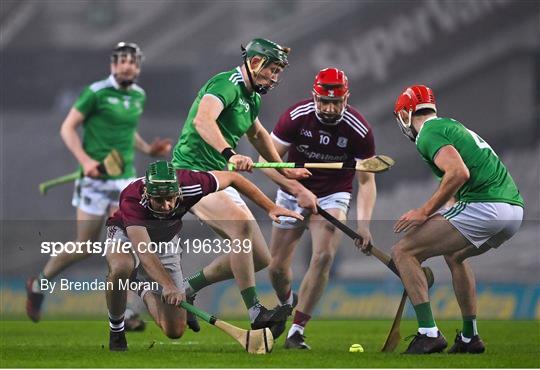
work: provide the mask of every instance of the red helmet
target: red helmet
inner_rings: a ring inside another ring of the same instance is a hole
[[[334,125],[340,121],[345,111],[349,94],[348,80],[344,72],[336,68],[324,68],[315,77],[312,93],[315,101],[316,115],[322,123]],[[336,101],[342,103],[338,112],[327,112],[321,110],[319,104],[322,101]]]
[[[412,114],[419,110],[429,108],[437,112],[436,107],[435,98],[432,89],[424,85],[413,85],[404,90],[397,98],[394,109],[394,114],[403,133],[414,141],[415,137],[411,131]],[[402,111],[406,111],[408,115],[407,123],[405,122],[399,113]]]

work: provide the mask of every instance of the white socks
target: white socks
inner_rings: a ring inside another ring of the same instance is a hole
[[[290,329],[287,336],[289,338],[296,332],[298,332],[303,335],[304,331],[304,327],[301,326],[296,324],[293,324]],[[291,295],[292,297],[292,294]]]
[[[113,332],[120,332],[124,331],[124,315],[115,316],[110,314],[110,311],[108,315],[109,317],[109,321],[110,331]]]
[[[292,306],[293,302],[293,293],[291,289],[289,296],[286,301],[282,301],[280,300],[281,305],[285,305],[288,304]]]
[[[262,304],[258,303],[248,309],[248,313],[250,318],[250,322],[253,323],[259,314],[261,310],[261,305]]]
[[[418,333],[427,335],[428,337],[437,338],[438,336],[438,329],[437,327],[433,327],[431,328],[418,328]]]
[[[31,291],[34,293],[42,294],[40,283],[42,279],[47,280],[44,276],[43,273],[40,273],[38,277],[34,280],[32,284]]]
[[[42,293],[40,288],[39,285],[40,279],[38,278],[34,280],[32,284],[31,291],[34,293]]]

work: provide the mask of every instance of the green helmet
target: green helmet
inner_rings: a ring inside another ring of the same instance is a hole
[[[283,68],[288,67],[288,53],[290,52],[290,48],[283,47],[269,40],[260,38],[256,38],[249,42],[245,48],[241,46],[244,64],[249,81],[255,92],[262,94],[266,94],[271,89],[275,87],[278,83],[277,81],[269,86],[265,86],[255,83],[258,73],[264,68],[274,63]],[[248,60],[255,56],[259,56],[262,57],[263,61],[259,66],[256,71],[252,71],[248,64]]]
[[[179,195],[179,186],[176,173],[171,163],[161,160],[149,164],[146,173],[146,180],[145,182],[147,194],[152,197],[166,197]]]
[[[151,163],[147,168],[145,181],[146,191],[146,196],[151,197],[179,197],[181,194],[175,170],[170,162],[162,160]],[[159,219],[165,219],[173,217],[180,205],[180,201],[176,200],[173,209],[166,211],[154,210],[150,201],[148,203],[148,208],[151,212],[153,216]]]
[[[275,63],[279,64],[284,67],[288,65],[288,58],[289,48],[285,48],[269,40],[260,38],[256,38],[249,42],[245,49],[246,55],[248,59],[254,56],[262,56],[266,58],[268,63]]]

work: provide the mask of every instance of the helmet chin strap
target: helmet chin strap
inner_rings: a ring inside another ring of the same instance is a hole
[[[153,216],[154,217],[158,219],[169,219],[173,217],[176,213],[180,205],[180,201],[181,200],[177,199],[175,206],[171,211],[163,212],[157,211],[152,208],[150,201],[148,203],[148,208],[151,212]]]
[[[127,80],[123,80],[119,81],[117,74],[115,74],[113,75],[119,86],[120,86],[123,88],[127,88],[131,86],[134,83],[136,79]]]
[[[242,54],[243,60],[247,75],[251,86],[254,91],[262,95],[266,94],[269,90],[269,88],[259,85],[254,82],[254,79],[251,73],[251,69],[248,64],[247,59],[247,52],[245,48],[241,45]]]
[[[175,215],[179,208],[183,197],[182,198],[181,192],[177,198],[174,208],[170,211],[166,212],[162,212],[154,210],[152,207],[151,200],[150,202],[151,196],[149,196],[145,187],[142,197],[146,204],[146,206],[151,213],[153,217],[157,218],[158,219],[169,219],[173,217]]]
[[[126,88],[130,86],[134,83],[134,80],[124,80],[120,82],[119,85],[125,88]]]
[[[338,119],[334,121],[330,121],[326,119],[325,120],[324,114],[320,114],[316,109],[315,113],[317,118],[322,124],[330,126],[334,126],[341,122],[342,118],[343,120],[343,115],[341,115]]]
[[[321,123],[325,125],[332,126],[336,125],[341,122],[344,116],[346,110],[347,104],[347,98],[344,99],[342,108],[340,112],[335,114],[329,114],[324,112],[318,108],[318,103],[321,98],[317,94],[313,92],[312,94],[314,99],[315,107],[315,113],[317,118]],[[334,121],[331,119],[337,117]]]

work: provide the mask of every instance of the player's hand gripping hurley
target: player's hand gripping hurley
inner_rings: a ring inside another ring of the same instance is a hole
[[[252,168],[303,168],[326,169],[337,169],[335,170],[346,169],[374,173],[383,172],[389,169],[393,166],[395,162],[391,157],[384,155],[376,155],[376,156],[363,160],[346,162],[318,163],[306,163],[284,162],[254,162]],[[229,163],[227,168],[231,171],[235,170],[234,164]]]
[[[102,174],[106,174],[110,176],[119,176],[123,173],[124,169],[124,163],[123,159],[119,153],[114,149],[105,157],[105,158],[102,162],[98,167],[98,171]],[[39,184],[39,190],[42,195],[45,195],[50,188],[56,186],[69,182],[74,181],[82,177],[81,171],[78,170],[71,173],[46,181]]]

